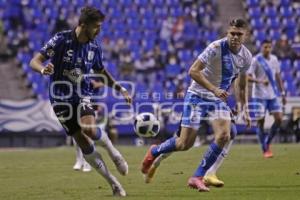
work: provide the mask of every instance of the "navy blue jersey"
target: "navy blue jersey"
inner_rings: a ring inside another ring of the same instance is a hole
[[[83,98],[91,95],[92,90],[89,77],[87,76],[91,70],[98,71],[103,69],[102,58],[102,52],[100,44],[96,40],[85,43],[78,43],[75,33],[75,30],[70,30],[66,31],[60,32],[50,39],[40,51],[40,52],[45,58],[49,59],[54,66],[54,73],[50,77],[50,81],[49,94],[51,103],[55,102],[63,102],[78,103]]]

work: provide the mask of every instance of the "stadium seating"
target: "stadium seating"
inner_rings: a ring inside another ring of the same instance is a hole
[[[100,39],[107,39],[113,46],[120,37],[125,41],[134,61],[140,59],[147,52],[153,52],[155,47],[159,46],[164,68],[156,76],[154,87],[147,87],[146,82],[136,84],[135,98],[139,98],[141,92],[157,92],[161,94],[165,92],[175,92],[177,88],[178,74],[186,71],[192,62],[208,43],[219,38],[219,31],[214,28],[204,25],[214,23],[215,8],[210,13],[206,13],[206,4],[210,3],[214,8],[216,5],[215,1],[196,1],[197,9],[185,8],[181,0],[102,0],[74,0],[70,7],[70,1],[66,0],[53,1],[49,0],[40,1],[36,0],[21,1],[17,0],[11,0],[9,5],[0,0],[0,6],[3,10],[1,17],[5,30],[13,30],[7,32],[7,37],[10,43],[14,42],[15,38],[19,37],[17,33],[21,31],[28,34],[28,47],[19,49],[17,56],[32,88],[39,99],[48,99],[47,82],[29,68],[29,62],[32,55],[40,49],[44,43],[50,39],[54,32],[57,17],[61,15],[66,19],[74,15],[78,15],[82,6],[88,4],[102,8],[107,17],[103,27]],[[262,40],[269,38],[277,41],[284,32],[291,42],[296,36],[296,30],[300,30],[298,17],[300,13],[300,8],[293,8],[290,0],[280,0],[278,5],[265,4],[259,0],[244,0],[254,38],[253,42],[258,48]],[[299,91],[298,85],[288,80],[294,80],[297,73],[292,73],[300,68],[299,60],[286,59],[281,61],[281,69],[288,73],[282,73],[289,96],[297,95]],[[109,52],[104,64],[117,80],[121,77],[119,55],[112,56]],[[174,23],[179,17],[184,17],[183,30],[176,33],[175,38]],[[177,57],[177,63],[173,65],[168,64],[169,53],[175,53]],[[169,30],[163,28],[170,17],[172,25]],[[110,92],[106,100],[114,101]],[[196,12],[198,18],[190,14]],[[185,81],[190,81],[190,77],[185,77]],[[210,19],[205,23],[201,19]],[[188,84],[184,84],[185,89]],[[163,37],[164,33],[168,36]],[[166,100],[162,97],[161,101]],[[153,101],[148,99],[144,101]]]
[[[290,45],[297,36],[297,30],[299,33],[300,25],[298,19],[299,18],[300,8],[293,5],[293,2],[289,0],[280,0],[277,5],[275,2],[271,3],[266,3],[265,1],[253,0],[245,0],[244,4],[246,9],[248,13],[248,17],[251,27],[253,34],[253,41],[256,46],[258,50],[262,41],[265,39],[270,39],[274,41],[274,43],[279,40],[280,40],[283,35],[286,35]],[[281,61],[281,68],[285,73],[282,74],[282,77],[286,84],[285,85],[287,89],[289,96],[296,96],[299,85],[297,87],[291,80],[296,79],[294,71],[299,70],[298,65],[298,61],[291,56],[282,60]]]

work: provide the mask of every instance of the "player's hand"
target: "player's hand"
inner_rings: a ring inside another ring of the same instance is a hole
[[[268,86],[269,82],[267,79],[263,79],[265,80],[261,80],[261,82],[263,85]]]
[[[224,90],[217,88],[213,90],[213,92],[215,95],[215,96],[220,98],[224,100],[226,100],[226,99],[229,95],[229,93]]]
[[[285,94],[283,97],[282,95],[282,104],[285,105],[286,105],[287,102]]]
[[[45,67],[45,68],[42,69],[41,72],[42,75],[52,75],[54,72],[54,65],[52,63],[48,63]]]
[[[251,119],[249,114],[248,111],[244,111],[244,117],[243,115],[244,120],[246,123],[246,127],[249,128],[251,127]]]
[[[130,104],[132,103],[132,99],[128,92],[125,88],[122,88],[120,92],[124,97],[127,103]]]

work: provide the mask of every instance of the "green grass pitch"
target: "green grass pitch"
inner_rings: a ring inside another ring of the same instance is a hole
[[[186,186],[188,177],[194,172],[207,146],[199,148],[193,148],[186,152],[180,152],[173,155],[163,162],[159,169],[153,182],[149,184],[145,184],[139,170],[141,162],[147,147],[128,147],[122,146],[118,147],[128,161],[130,167],[130,171],[127,177],[120,176],[102,148],[97,147],[103,154],[106,162],[111,170],[119,179],[128,193],[127,199],[143,200],[146,199],[157,200],[208,199],[217,200],[215,199],[242,200],[246,199],[253,200],[276,200],[285,200],[300,199],[300,146],[296,144],[290,145],[273,145],[274,158],[268,159],[263,158],[258,145],[235,145],[219,172],[219,177],[225,181],[225,187],[221,188],[211,188],[210,193],[200,193],[195,190],[190,189]],[[89,173],[78,172],[72,170],[75,157],[75,149],[72,147],[59,147],[61,148],[41,149],[9,150],[0,150],[0,200],[76,200],[117,199],[111,196],[111,190],[102,177],[95,172],[95,170]]]

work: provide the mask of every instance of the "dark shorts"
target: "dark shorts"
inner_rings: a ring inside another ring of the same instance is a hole
[[[74,105],[67,103],[55,103],[53,104],[52,105],[53,109],[59,121],[65,130],[67,134],[71,136],[81,129],[79,122],[81,117],[89,115],[91,115],[95,116],[95,112],[91,104],[85,103],[78,104]]]

